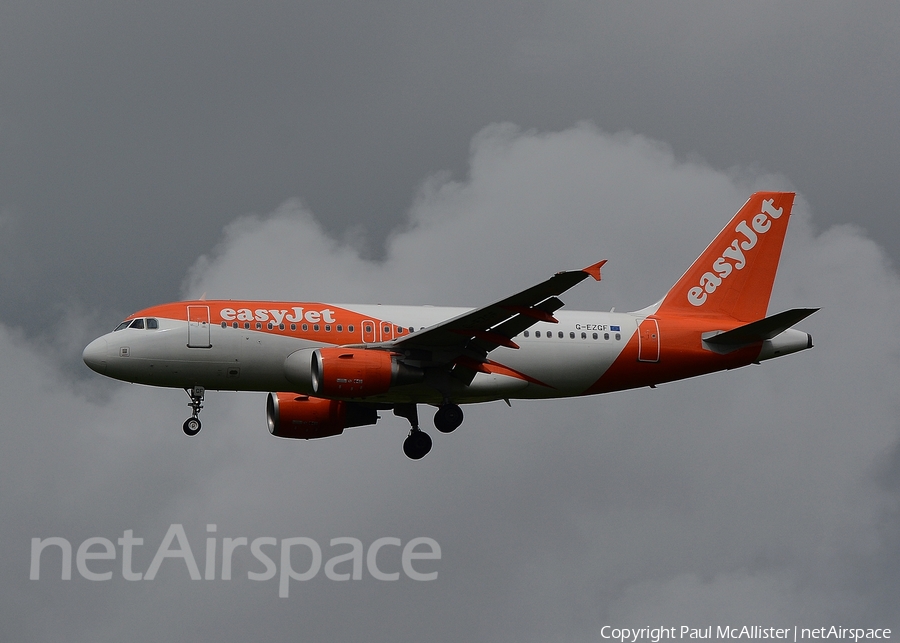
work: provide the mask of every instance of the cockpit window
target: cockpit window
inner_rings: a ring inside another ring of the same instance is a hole
[[[114,332],[127,328],[142,329],[159,329],[158,319],[154,318],[149,318],[145,319],[141,318],[131,319],[121,322],[114,330]]]

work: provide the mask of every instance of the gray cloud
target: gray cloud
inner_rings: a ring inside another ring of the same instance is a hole
[[[154,640],[190,637],[225,640],[295,636],[319,640],[457,640],[596,640],[600,625],[641,625],[672,620],[699,626],[731,619],[751,624],[896,626],[897,529],[895,474],[898,437],[895,396],[899,343],[884,327],[900,304],[900,283],[883,249],[854,226],[818,226],[815,211],[801,195],[795,208],[771,310],[810,304],[823,309],[802,325],[817,339],[814,351],[724,374],[597,398],[468,406],[465,425],[451,436],[435,435],[435,449],[422,463],[407,462],[400,452],[405,423],[387,414],[378,425],[322,441],[295,443],[273,439],[264,431],[263,395],[210,393],[201,436],[188,441],[178,428],[187,411],[184,393],[111,383],[104,397],[72,384],[51,358],[17,332],[0,326],[0,400],[4,440],[0,456],[2,623],[15,640]],[[300,201],[288,201],[270,215],[239,218],[223,229],[214,249],[185,272],[184,295],[479,305],[556,272],[609,258],[601,284],[582,285],[564,299],[569,307],[634,309],[657,300],[755,188],[789,188],[790,180],[755,170],[720,171],[704,163],[682,161],[666,146],[644,136],[605,133],[588,123],[556,132],[523,132],[505,124],[484,129],[472,142],[469,170],[463,179],[436,175],[418,191],[406,226],[390,237],[383,261],[360,258],[354,240],[336,241]],[[208,522],[224,537],[311,537],[324,546],[333,537],[433,537],[443,547],[438,580],[429,583],[364,581],[294,583],[289,599],[277,599],[277,581],[254,583],[245,574],[261,568],[249,555],[236,555],[233,581],[192,581],[178,560],[164,563],[156,580],[143,582],[60,580],[49,556],[40,581],[27,580],[30,538],[61,535],[76,544],[93,535],[116,540],[128,528],[146,540],[134,567],[144,571],[171,523],[183,523],[201,567]]]
[[[607,131],[636,131],[669,144],[679,159],[699,157],[719,168],[759,166],[787,176],[810,201],[820,225],[855,221],[869,230],[893,256],[900,248],[896,227],[898,144],[898,4],[887,0],[857,6],[818,0],[711,5],[705,2],[567,2],[548,9],[545,3],[490,0],[441,7],[412,2],[274,3],[250,8],[232,3],[79,4],[42,0],[5,2],[0,23],[0,209],[16,213],[19,226],[3,230],[0,275],[3,321],[47,342],[57,331],[32,319],[54,319],[74,304],[111,321],[147,303],[175,298],[180,279],[226,223],[246,213],[267,213],[299,194],[329,234],[339,237],[355,228],[368,256],[385,257],[385,240],[405,221],[412,197],[423,176],[444,170],[463,180],[471,135],[491,123],[508,121],[541,131],[561,130],[587,119]]]

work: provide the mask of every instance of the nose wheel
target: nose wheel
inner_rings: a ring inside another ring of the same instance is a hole
[[[199,413],[203,406],[205,391],[204,387],[196,386],[191,389],[184,389],[190,400],[189,405],[192,410],[192,415],[183,424],[183,432],[188,436],[194,436],[198,434],[201,429],[202,425],[199,419]]]
[[[196,435],[201,430],[202,426],[199,418],[191,417],[186,420],[183,425],[183,430],[186,435],[191,437]]]

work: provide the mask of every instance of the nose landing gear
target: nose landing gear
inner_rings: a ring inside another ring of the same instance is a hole
[[[192,410],[192,416],[183,423],[183,430],[186,435],[191,437],[197,435],[201,429],[202,425],[199,419],[199,413],[203,406],[205,391],[204,387],[200,386],[196,386],[191,389],[184,389],[191,400],[189,404]]]

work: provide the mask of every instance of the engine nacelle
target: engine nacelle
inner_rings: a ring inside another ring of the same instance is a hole
[[[267,420],[270,433],[277,437],[300,439],[310,439],[326,437],[341,434],[345,428],[375,424],[378,418],[376,410],[341,401],[324,399],[291,393],[269,393],[267,400]]]
[[[335,347],[336,348],[304,349],[291,354],[285,361],[284,368],[287,379],[298,386],[298,390],[306,391],[317,396],[343,398],[358,398],[384,393],[394,386],[416,383],[424,380],[424,373],[419,369],[408,366],[398,361],[397,356],[386,351]]]

